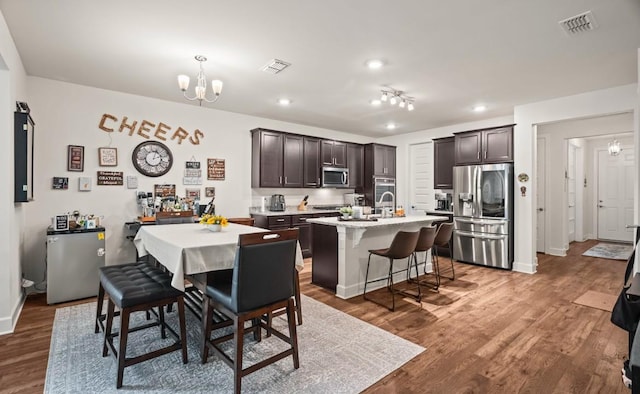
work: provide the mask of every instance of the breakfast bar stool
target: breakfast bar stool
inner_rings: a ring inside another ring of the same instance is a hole
[[[433,260],[433,247],[436,236],[436,226],[421,227],[419,238],[412,256],[415,263],[416,271],[416,279],[411,278],[409,268],[408,281],[412,282],[416,282],[422,285],[429,287],[437,291],[439,284],[439,279],[435,262],[433,263],[434,269],[435,279],[434,283],[425,279],[420,280],[419,277],[417,267],[417,254],[421,252],[425,252],[425,259],[422,264],[424,264],[423,268],[425,276],[430,274],[426,271],[428,251],[432,250],[432,262]]]
[[[177,350],[181,350],[183,363],[187,363],[186,331],[183,293],[171,286],[171,276],[158,268],[145,264],[134,263],[117,266],[108,266],[99,268],[100,287],[108,297],[108,301],[103,346],[103,357],[107,356],[110,349],[117,361],[117,388],[122,387],[124,368]],[[161,337],[165,339],[167,330],[175,340],[174,344],[134,357],[126,357],[127,344],[129,333],[156,326],[160,326]],[[129,328],[129,321],[131,312],[144,311],[154,307],[158,307],[158,321]],[[162,306],[177,302],[180,336],[166,323]],[[116,305],[120,312],[120,332],[112,332],[113,321]],[[114,344],[114,337],[119,337],[119,345],[117,350]],[[100,319],[96,318],[96,331]],[[102,301],[99,297],[98,302]]]
[[[445,247],[449,250],[450,267],[451,275],[449,276],[442,275],[439,265],[439,258],[437,248],[434,248],[435,253],[434,256],[434,262],[435,264],[438,283],[440,283],[440,278],[443,277],[451,280],[455,280],[455,273],[453,263],[451,243],[452,234],[453,230],[453,223],[441,223],[439,226],[435,236],[434,245],[440,247]]]
[[[418,231],[414,232],[398,231],[394,237],[389,248],[383,249],[369,250],[369,256],[368,260],[363,294],[363,298],[385,307],[391,311],[395,311],[395,294],[399,293],[416,298],[419,302],[421,298],[421,293],[420,284],[417,282],[417,296],[411,294],[401,290],[394,289],[393,275],[399,272],[407,272],[408,268],[396,271],[393,271],[393,262],[398,259],[411,258],[417,244],[420,232]],[[387,280],[387,288],[392,294],[392,305],[390,307],[367,297],[367,284],[380,281]],[[376,279],[370,281],[368,277],[371,260],[371,255],[375,255],[387,258],[389,262],[389,268],[388,277]]]

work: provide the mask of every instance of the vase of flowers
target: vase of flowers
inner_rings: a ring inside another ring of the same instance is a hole
[[[342,215],[343,219],[348,219],[353,212],[352,208],[350,207],[342,207],[339,211]]]
[[[220,232],[223,227],[227,226],[228,223],[226,218],[224,216],[218,215],[205,214],[200,219],[199,223],[204,225],[207,229],[213,232]]]

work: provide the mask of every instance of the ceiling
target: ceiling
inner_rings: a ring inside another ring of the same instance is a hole
[[[28,75],[185,103],[176,81],[177,74],[189,74],[192,88],[198,68],[194,56],[200,54],[209,58],[204,67],[208,79],[220,79],[225,83],[219,101],[205,107],[376,137],[380,137],[512,114],[514,106],[553,98],[638,82],[637,58],[640,45],[640,0],[545,0],[533,1],[515,0],[401,1],[377,0],[286,0],[243,2],[232,1],[84,0],[0,0],[0,6]],[[415,110],[410,112],[386,103],[374,108],[370,103],[384,87],[400,90],[415,98]],[[567,35],[557,22],[590,10],[599,26],[594,30],[574,35]],[[259,69],[275,57],[293,65],[275,76]],[[377,71],[366,68],[369,59],[382,59],[386,65]],[[484,103],[488,109],[482,113],[473,113],[472,106]],[[287,108],[276,104],[281,96],[293,101]],[[384,127],[391,121],[398,126],[391,132]]]

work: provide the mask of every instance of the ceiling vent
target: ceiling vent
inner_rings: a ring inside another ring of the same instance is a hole
[[[262,71],[273,74],[276,74],[282,71],[291,65],[291,63],[288,63],[278,59],[271,59],[273,60],[269,61],[266,65],[261,68]]]
[[[588,11],[570,18],[568,18],[559,22],[565,32],[569,35],[573,35],[596,29],[598,26],[593,15],[590,10]]]

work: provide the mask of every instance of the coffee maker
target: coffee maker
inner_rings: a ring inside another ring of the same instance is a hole
[[[452,198],[451,193],[435,193],[436,206],[435,210],[440,211],[452,211]]]
[[[286,207],[284,195],[280,194],[275,194],[271,196],[271,198],[269,210],[272,211],[285,211],[285,207]]]

